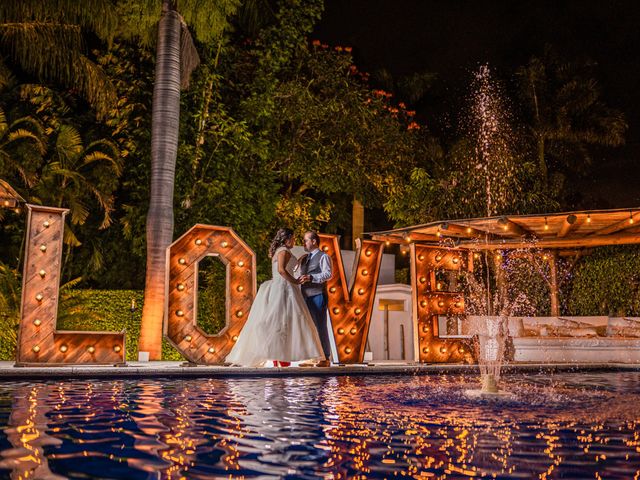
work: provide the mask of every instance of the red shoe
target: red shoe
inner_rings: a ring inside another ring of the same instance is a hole
[[[277,367],[289,367],[291,364],[291,362],[284,361],[280,361],[274,360],[274,366]]]

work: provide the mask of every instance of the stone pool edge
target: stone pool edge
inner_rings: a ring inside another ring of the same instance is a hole
[[[213,366],[185,366],[184,362],[129,362],[124,366],[61,366],[15,367],[13,362],[0,362],[0,380],[15,380],[73,378],[140,378],[163,377],[208,377],[213,378],[242,377],[317,376],[402,374],[409,375],[479,373],[477,365],[451,364],[401,364],[383,365],[379,364],[361,365],[335,366],[323,368],[312,367],[256,368]],[[568,371],[619,370],[640,371],[640,364],[606,363],[519,363],[505,365],[502,370],[506,373],[531,372]]]

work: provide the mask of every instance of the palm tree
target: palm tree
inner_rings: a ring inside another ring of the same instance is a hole
[[[79,93],[95,108],[99,116],[103,116],[115,103],[115,89],[102,69],[87,57],[82,30],[87,29],[95,33],[100,39],[110,42],[117,31],[118,25],[117,11],[109,0],[21,0],[0,2],[0,50],[15,65],[41,82],[56,82]]]
[[[149,209],[147,216],[147,258],[144,301],[140,336],[139,351],[149,352],[150,360],[159,360],[161,356],[161,347],[164,301],[166,250],[173,238],[173,197],[179,130],[180,102],[180,89],[188,87],[190,74],[199,63],[198,56],[186,26],[191,24],[199,41],[209,43],[219,39],[227,24],[227,19],[237,8],[239,0],[211,0],[196,2],[183,1],[179,14],[174,0],[162,0],[162,9],[157,31],[156,56],[156,73],[154,87],[152,113],[151,164],[151,185]]]
[[[0,178],[13,179],[19,180],[27,188],[34,186],[37,181],[37,168],[41,163],[43,155],[46,149],[46,138],[43,127],[38,120],[28,115],[9,122],[6,117],[4,111],[0,106]],[[0,221],[4,220],[5,209],[0,208]]]
[[[122,171],[122,166],[119,151],[115,144],[105,139],[95,141],[84,147],[79,131],[68,125],[60,125],[53,147],[35,186],[30,201],[52,206],[70,208],[70,225],[81,225],[85,223],[90,214],[90,203],[94,203],[102,213],[100,228],[106,228],[112,223],[111,214],[114,204],[114,193],[118,184],[117,180]],[[71,228],[65,228],[65,243],[70,246],[78,246],[80,243]]]
[[[537,159],[540,173],[546,183],[548,177],[550,160],[555,159],[560,166],[567,169],[580,170],[582,165],[568,165],[570,157],[577,157],[583,165],[590,162],[589,147],[596,146],[616,147],[624,143],[627,124],[622,113],[605,105],[601,98],[597,82],[590,76],[594,65],[589,62],[561,62],[549,47],[541,58],[532,57],[528,64],[518,69],[517,74],[520,86],[520,93],[531,116],[529,131],[535,143]]]

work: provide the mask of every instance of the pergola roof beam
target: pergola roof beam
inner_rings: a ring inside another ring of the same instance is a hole
[[[629,218],[617,222],[594,232],[592,235],[607,235],[636,226],[640,220],[640,211],[633,214],[630,211]]]
[[[558,238],[562,238],[566,236],[570,232],[576,228],[577,224],[577,216],[573,214],[566,215],[566,217],[557,235]]]
[[[493,241],[486,243],[478,243],[464,242],[459,246],[479,250],[515,249],[538,248],[560,248],[583,247],[592,247],[610,245],[616,245],[635,244],[640,243],[640,234],[634,234],[623,233],[604,236],[590,236],[579,238],[563,238],[559,239],[553,238],[543,239],[529,243],[513,240]]]

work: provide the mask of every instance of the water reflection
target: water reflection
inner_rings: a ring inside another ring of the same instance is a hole
[[[476,380],[450,376],[227,379],[50,382],[31,384],[10,381],[0,384],[0,475],[12,478],[62,478],[66,477],[139,479],[292,477],[299,478],[376,478],[398,476],[429,478],[632,478],[640,476],[640,415],[637,408],[640,392],[639,372],[554,375],[506,378],[516,397],[506,402],[471,401],[461,393]]]

